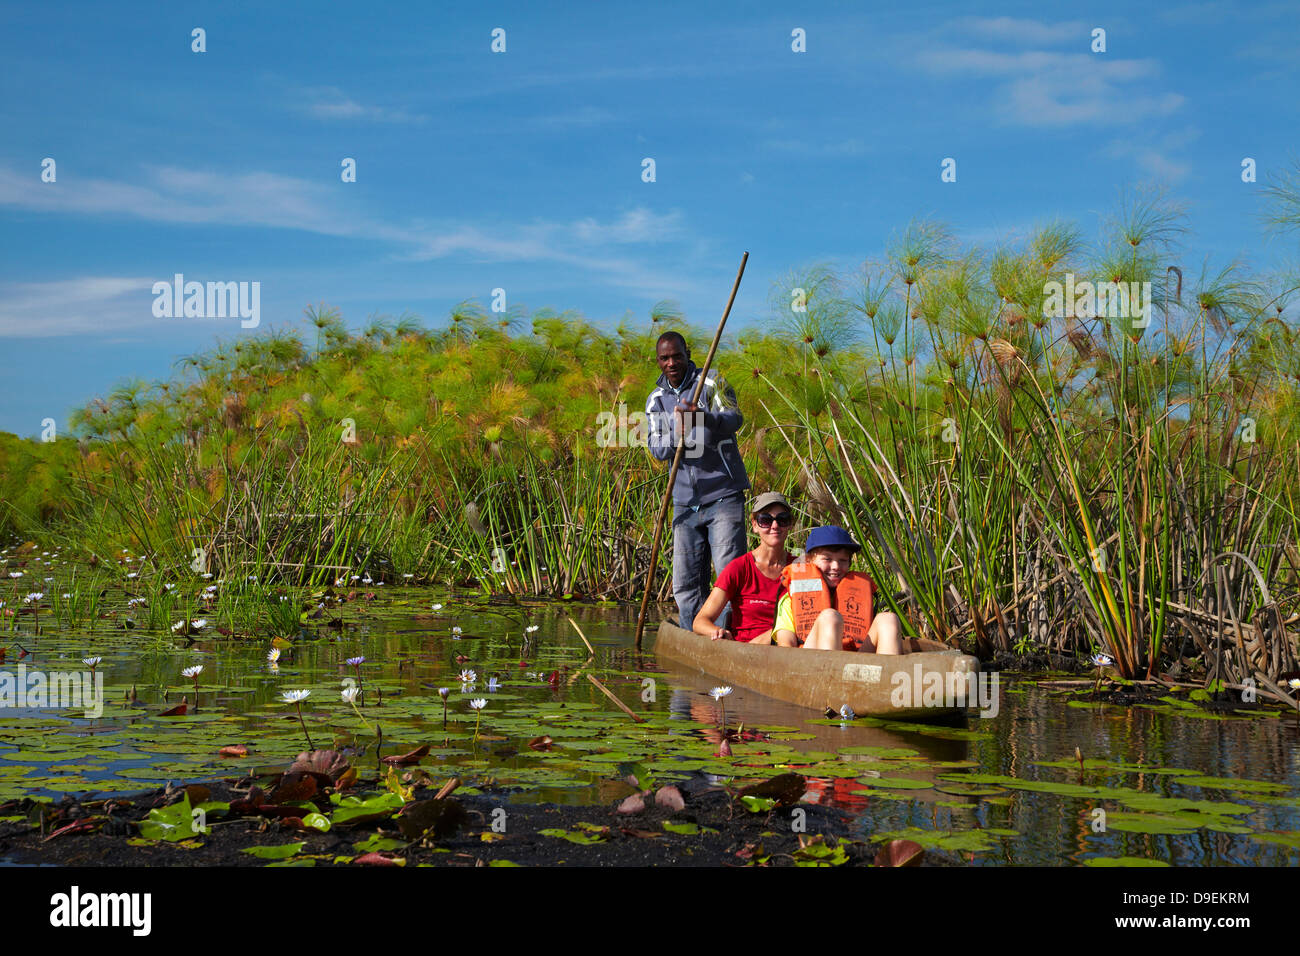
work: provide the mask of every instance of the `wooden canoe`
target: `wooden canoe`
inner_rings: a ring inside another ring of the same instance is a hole
[[[883,655],[837,651],[816,651],[767,645],[756,646],[727,640],[714,641],[665,621],[659,627],[653,649],[655,655],[776,699],[824,712],[827,707],[838,710],[846,703],[857,715],[916,721],[947,719],[966,710],[922,695],[922,687],[909,699],[895,689],[934,682],[933,673],[948,687],[963,687],[971,706],[975,706],[975,676],[979,670],[978,659],[934,641],[910,639],[909,654]],[[895,703],[903,698],[910,706]]]

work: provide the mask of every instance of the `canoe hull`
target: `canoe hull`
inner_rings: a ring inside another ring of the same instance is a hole
[[[653,652],[658,656],[786,702],[822,711],[848,704],[857,715],[923,722],[950,719],[966,710],[955,706],[898,706],[891,700],[897,688],[933,681],[932,672],[941,675],[945,686],[969,686],[973,692],[973,679],[965,676],[979,673],[978,659],[933,641],[912,641],[913,652],[903,655],[883,655],[835,651],[819,651],[711,640],[664,621],[659,627]],[[920,705],[922,688],[916,685],[913,704]],[[906,681],[893,675],[900,672],[907,674]]]

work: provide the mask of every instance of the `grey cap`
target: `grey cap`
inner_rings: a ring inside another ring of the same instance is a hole
[[[750,510],[751,515],[759,513],[769,506],[776,504],[782,505],[789,510],[794,511],[788,500],[782,494],[775,492],[767,492],[758,496],[752,503]]]

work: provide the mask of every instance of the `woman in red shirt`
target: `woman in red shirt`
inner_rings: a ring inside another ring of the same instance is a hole
[[[733,639],[737,641],[770,644],[781,583],[781,571],[794,559],[783,547],[793,525],[794,514],[787,499],[778,493],[769,492],[756,497],[751,509],[752,527],[760,542],[755,549],[730,562],[721,572],[709,596],[693,621],[692,629],[695,633],[715,639]],[[719,628],[715,621],[729,602],[731,606],[731,618],[728,628]]]

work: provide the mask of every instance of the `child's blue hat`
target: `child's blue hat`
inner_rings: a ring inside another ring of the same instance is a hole
[[[861,546],[853,540],[849,533],[843,528],[839,526],[821,526],[813,529],[809,534],[804,547],[805,553],[817,548],[826,547],[843,548],[855,553],[861,550]]]

